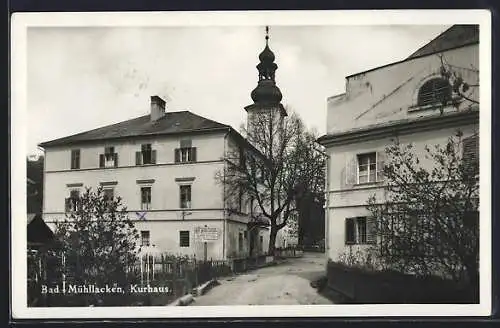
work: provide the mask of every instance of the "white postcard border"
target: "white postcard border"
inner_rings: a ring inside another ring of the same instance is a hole
[[[15,319],[96,318],[149,318],[256,317],[331,317],[342,316],[355,317],[378,316],[482,316],[491,314],[491,114],[491,13],[486,10],[367,10],[363,11],[303,11],[207,12],[135,12],[85,13],[16,13],[12,15],[11,34],[11,152],[11,175],[10,179],[11,193],[11,276],[12,314]],[[27,107],[27,36],[27,27],[58,26],[196,26],[209,26],[318,25],[435,25],[480,24],[480,97],[481,101],[480,120],[480,152],[481,156],[480,179],[480,303],[471,305],[438,304],[356,305],[306,305],[266,306],[141,307],[27,308],[26,219],[26,165]]]

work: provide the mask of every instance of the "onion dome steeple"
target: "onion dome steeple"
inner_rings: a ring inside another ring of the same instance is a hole
[[[275,72],[278,67],[276,63],[274,63],[275,57],[268,44],[269,36],[269,27],[266,25],[266,34],[265,38],[266,42],[266,46],[259,56],[260,63],[256,66],[259,73],[259,78],[257,87],[251,92],[251,97],[256,104],[271,103],[275,104],[280,103],[282,96],[281,92],[276,85],[275,78]]]

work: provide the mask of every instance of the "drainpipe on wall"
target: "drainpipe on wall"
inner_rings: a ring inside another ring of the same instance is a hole
[[[226,198],[225,200],[226,193],[225,195],[226,188],[225,183],[226,161],[226,148],[227,138],[230,132],[230,127],[224,137],[223,157],[224,155],[224,166],[223,171],[224,169],[223,186],[223,241],[222,239],[223,245],[223,258],[225,261],[226,257],[226,226],[227,222],[226,211]]]
[[[330,164],[330,156],[327,154],[325,154],[326,158],[327,158],[325,171],[326,169],[325,190],[325,245],[326,261],[325,266],[326,270],[328,269],[329,253],[329,248],[330,250],[329,243],[329,200],[330,188],[329,190]]]

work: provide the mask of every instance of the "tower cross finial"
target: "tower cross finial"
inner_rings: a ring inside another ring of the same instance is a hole
[[[266,26],[265,28],[266,32],[266,36],[265,37],[266,41],[266,45],[268,44],[269,36],[269,26]]]

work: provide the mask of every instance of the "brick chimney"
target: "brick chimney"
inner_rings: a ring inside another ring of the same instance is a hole
[[[166,102],[160,97],[156,95],[152,96],[151,97],[151,102],[150,106],[151,108],[150,119],[151,121],[155,121],[161,118],[165,115],[165,106]]]

